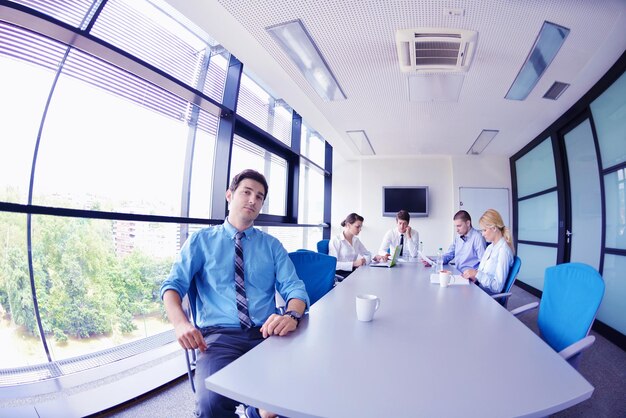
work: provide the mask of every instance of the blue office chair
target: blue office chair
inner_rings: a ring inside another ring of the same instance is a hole
[[[514,262],[510,270],[501,293],[492,295],[493,298],[496,299],[505,309],[507,306],[509,297],[513,294],[510,291],[515,281],[520,269],[521,265],[521,259],[517,256],[514,257]]]
[[[334,286],[336,262],[336,258],[328,255],[310,251],[297,251],[289,253],[289,256],[295,266],[298,277],[304,282],[310,301],[311,305],[325,295]]]
[[[318,253],[327,254],[329,254],[329,239],[324,239],[317,242],[317,249]]]
[[[541,336],[550,346],[575,367],[579,364],[581,352],[593,344],[595,337],[588,335],[603,297],[605,289],[605,284],[600,274],[591,266],[581,263],[567,263],[547,268],[545,273],[543,294],[540,303],[534,302],[511,311],[515,316],[539,306],[538,318],[537,322]]]

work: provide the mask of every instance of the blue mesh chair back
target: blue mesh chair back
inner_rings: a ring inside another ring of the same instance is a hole
[[[296,251],[288,254],[295,267],[298,277],[304,282],[310,301],[311,305],[331,290],[334,285],[334,281],[336,264],[336,258],[328,255],[310,251]]]
[[[581,263],[566,263],[547,268],[545,274],[543,294],[540,302],[538,316],[538,326],[543,339],[557,352],[586,337],[592,325],[604,294],[605,284],[600,274],[591,266]]]
[[[320,240],[317,244],[317,249],[318,253],[327,254],[329,253],[329,239],[322,239],[324,240]]]
[[[512,287],[515,281],[521,267],[521,259],[515,255],[513,264],[509,271],[508,275],[501,293],[508,293]],[[496,300],[503,306],[507,307],[509,297],[503,297]]]

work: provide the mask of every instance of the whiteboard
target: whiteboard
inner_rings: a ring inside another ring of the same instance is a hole
[[[510,220],[509,197],[509,189],[505,188],[485,188],[459,187],[459,209],[466,210],[470,215],[472,219],[472,224],[475,228],[479,228],[478,223],[479,219],[487,209],[495,209],[501,214],[505,226],[511,228]]]

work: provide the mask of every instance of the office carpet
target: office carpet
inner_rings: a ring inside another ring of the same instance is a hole
[[[626,417],[626,352],[593,331],[597,341],[584,354],[579,367],[579,371],[595,388],[592,398],[552,416],[558,418],[575,418],[582,417],[605,418]],[[166,418],[189,417],[193,415],[194,399],[187,377],[184,376],[166,385],[131,402],[93,416],[100,417],[131,418],[150,417],[155,418]],[[509,310],[537,300],[535,296],[514,285],[508,305]],[[537,309],[520,316],[520,320],[536,333],[539,333],[536,325]]]

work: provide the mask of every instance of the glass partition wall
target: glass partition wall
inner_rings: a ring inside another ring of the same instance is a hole
[[[0,387],[45,380],[100,366],[175,341],[159,297],[159,288],[184,240],[197,229],[222,222],[227,210],[224,194],[231,176],[247,167],[266,174],[271,191],[256,225],[281,239],[288,251],[316,248],[316,242],[329,233],[325,208],[330,207],[331,147],[289,105],[261,87],[221,45],[159,0],[132,0],[41,2],[25,1],[0,2],[0,188]]]
[[[605,296],[598,312],[595,328],[626,349],[626,313],[623,302],[626,298],[626,278],[623,273],[626,263],[626,72],[626,56],[622,56],[616,65],[580,102],[540,136],[511,158],[514,198],[515,235],[518,239],[518,253],[524,265],[518,279],[537,295],[542,292],[545,267],[564,262],[581,262],[591,265],[601,273],[606,285]]]

